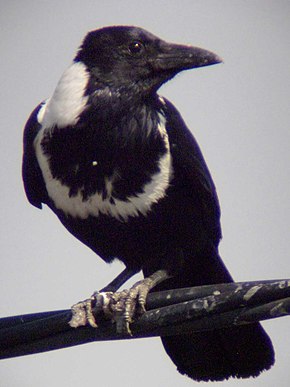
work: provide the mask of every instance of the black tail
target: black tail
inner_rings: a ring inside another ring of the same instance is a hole
[[[230,377],[243,378],[258,376],[262,371],[270,368],[274,363],[274,352],[270,338],[259,323],[242,326],[178,336],[162,337],[162,342],[167,353],[175,364],[179,372],[186,375],[195,380],[202,381],[219,381]],[[232,282],[232,279],[222,262],[219,256],[215,253],[211,254],[207,257],[203,256],[191,262],[181,274],[162,286],[162,288],[178,288],[198,285],[228,282]]]
[[[186,375],[195,380],[202,381],[217,381],[227,379],[230,377],[243,378],[258,376],[263,370],[269,369],[274,362],[274,354],[271,342],[268,336],[259,323],[237,328],[231,328],[208,332],[203,332],[189,335],[168,337],[163,337],[162,340],[165,350],[177,367],[179,372]]]

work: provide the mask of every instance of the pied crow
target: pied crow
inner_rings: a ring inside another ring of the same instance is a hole
[[[106,289],[116,290],[131,276],[140,270],[153,281],[159,290],[189,287],[197,285],[231,282],[232,278],[220,258],[217,247],[221,238],[220,209],[214,184],[198,144],[177,110],[169,101],[157,94],[158,88],[181,71],[220,63],[221,59],[212,52],[192,46],[167,43],[143,29],[130,26],[112,26],[89,32],[83,41],[72,63],[63,73],[52,96],[35,108],[27,122],[24,134],[23,178],[28,201],[40,209],[44,203],[54,212],[62,223],[75,237],[88,246],[106,262],[111,262],[116,258],[122,261],[126,268]],[[270,368],[274,361],[274,353],[270,339],[260,325],[256,323],[250,325],[162,338],[163,345],[179,372],[199,381],[222,380],[231,377],[241,378],[258,375],[262,371]]]

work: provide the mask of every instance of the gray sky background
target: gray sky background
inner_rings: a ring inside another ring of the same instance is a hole
[[[39,211],[26,201],[21,181],[22,129],[31,110],[43,99],[51,95],[62,72],[71,61],[81,40],[88,30],[114,24],[128,24],[141,26],[169,41],[197,45],[214,51],[224,58],[224,64],[183,73],[162,88],[159,93],[170,99],[178,108],[200,144],[217,186],[222,210],[223,241],[220,248],[223,258],[236,280],[278,279],[290,277],[289,227],[290,223],[290,190],[289,179],[290,157],[289,101],[290,93],[290,2],[281,0],[247,1],[238,0],[122,1],[57,1],[0,1],[0,97],[1,101],[0,128],[1,133],[0,150],[0,224],[1,230],[0,315],[5,316],[66,308],[91,294],[93,290],[103,287],[123,266],[118,263],[108,266],[67,232],[52,213],[46,209]],[[0,362],[0,387],[20,387],[120,386],[185,387],[197,384],[177,373],[174,366],[166,355],[158,338],[118,342],[96,343],[48,353],[8,360]],[[276,350],[276,366],[256,379],[215,383],[220,386],[287,387],[290,379],[290,318],[268,321],[264,325],[271,336]]]

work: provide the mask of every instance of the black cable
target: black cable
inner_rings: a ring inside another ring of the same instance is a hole
[[[232,325],[236,325],[284,316],[290,314],[290,280],[278,280],[274,281],[259,281],[211,285],[151,293],[147,297],[147,312],[130,326],[134,337],[163,336],[203,330],[212,330]],[[89,327],[71,328],[68,323],[71,318],[71,310],[61,310],[48,312],[9,317],[0,319],[0,359],[48,351],[86,343],[93,341],[124,339],[131,338],[124,334],[117,334],[114,324],[107,320],[101,315],[96,316],[99,327],[97,329]]]

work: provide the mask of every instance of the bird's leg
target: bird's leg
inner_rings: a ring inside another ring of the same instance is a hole
[[[115,292],[126,282],[134,275],[138,273],[139,270],[133,269],[125,268],[116,278],[98,292]]]
[[[171,277],[166,270],[159,270],[148,277],[135,283],[130,289],[114,293],[110,291],[101,292],[97,292],[89,299],[72,306],[72,318],[69,324],[73,327],[83,326],[88,324],[93,327],[97,327],[93,312],[103,311],[105,315],[115,321],[117,333],[127,333],[131,336],[130,325],[133,321],[133,317],[137,314],[142,315],[145,311],[146,298],[150,290],[158,284]],[[123,274],[121,273],[117,278]],[[115,279],[110,285],[114,283]]]
[[[106,309],[108,305],[111,296],[129,279],[139,271],[134,269],[125,268],[115,279],[106,286],[99,292],[95,292],[90,298],[73,305],[71,309],[72,313],[72,317],[69,323],[70,327],[75,327],[84,326],[88,324],[96,329],[97,325],[93,313],[93,308],[96,313],[99,310],[103,310],[105,314],[107,314]]]

